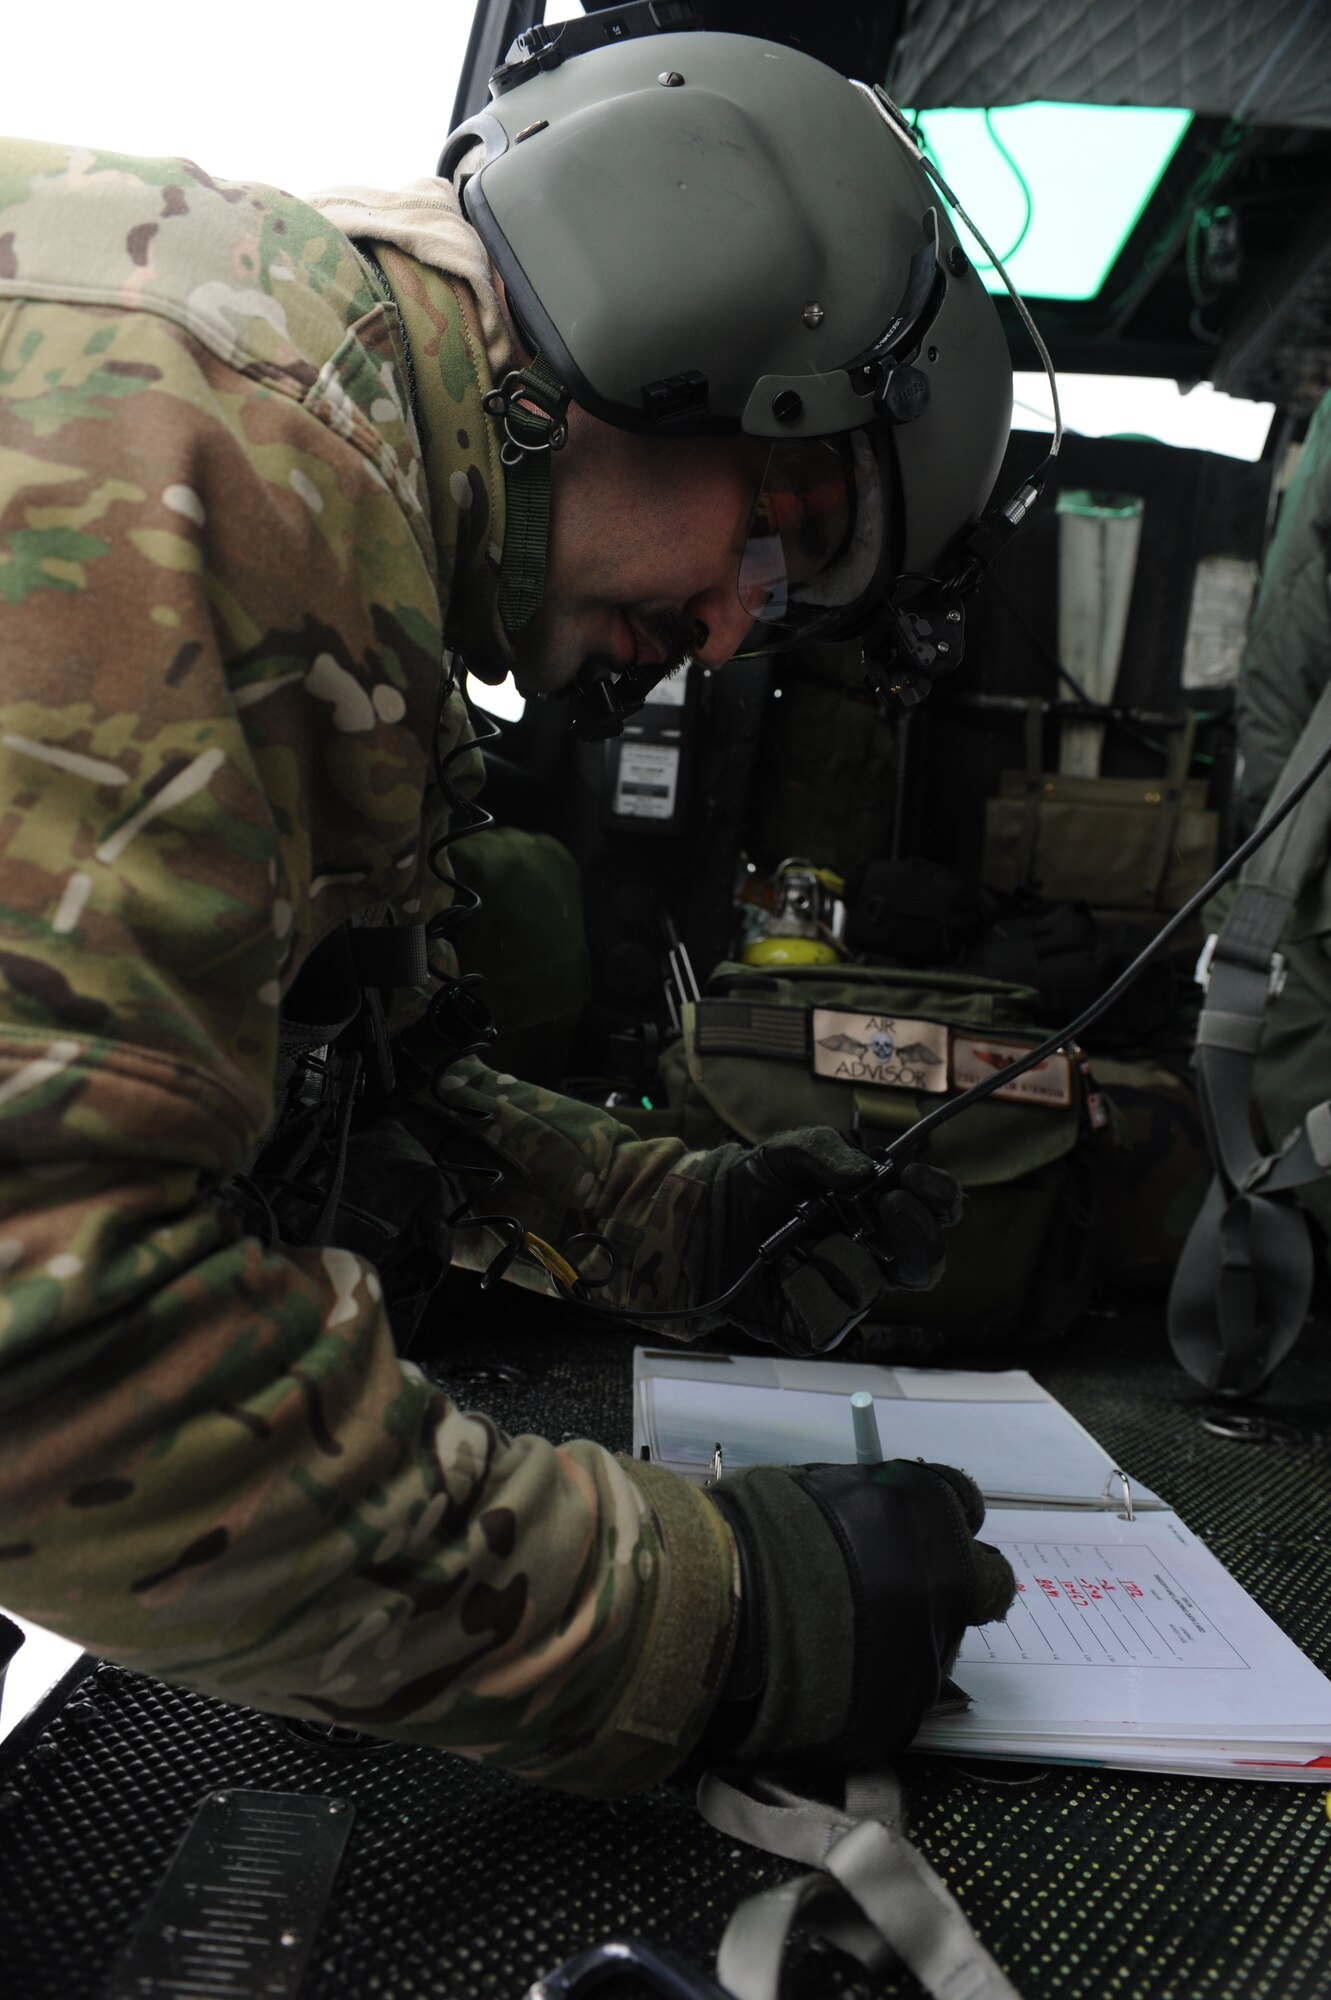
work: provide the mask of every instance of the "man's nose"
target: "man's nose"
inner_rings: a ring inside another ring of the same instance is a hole
[[[702,666],[719,668],[742,648],[752,628],[752,618],[739,601],[736,580],[732,578],[695,595],[684,607],[684,616],[692,634],[691,656]]]

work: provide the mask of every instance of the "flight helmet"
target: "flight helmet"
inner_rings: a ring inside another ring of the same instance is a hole
[[[668,0],[641,3],[521,36],[491,83],[491,103],[449,135],[440,161],[504,283],[507,307],[535,363],[510,375],[489,402],[504,429],[510,505],[520,512],[501,610],[515,632],[540,602],[530,549],[543,543],[550,448],[561,445],[569,399],[611,424],[651,437],[746,435],[771,442],[735,584],[751,620],[744,655],[815,639],[863,638],[910,618],[904,607],[975,568],[965,551],[992,491],[1010,429],[1013,370],[995,307],[922,165],[913,134],[886,96],[787,46],[742,35],[669,30],[691,10]],[[613,733],[661,671],[632,669],[582,702],[584,734]]]

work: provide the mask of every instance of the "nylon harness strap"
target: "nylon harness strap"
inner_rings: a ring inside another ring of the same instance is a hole
[[[1264,1009],[1282,968],[1276,948],[1301,890],[1326,866],[1331,835],[1331,771],[1327,772],[1245,866],[1229,916],[1208,947],[1210,966],[1194,1061],[1200,1105],[1215,1177],[1177,1266],[1167,1311],[1171,1346],[1186,1371],[1212,1390],[1246,1394],[1257,1389],[1294,1344],[1307,1317],[1314,1271],[1307,1218],[1288,1197],[1331,1171],[1331,1102],[1314,1106],[1293,1138],[1274,1153],[1264,1153],[1253,1138],[1250,1113],[1253,1066],[1262,1040]],[[1331,735],[1331,683],[1322,694],[1282,772],[1263,817],[1270,815],[1311,766]]]
[[[785,1943],[798,1916],[876,1975],[900,1960],[935,2000],[1021,2000],[1015,1989],[981,1944],[955,1898],[905,1834],[901,1784],[894,1770],[885,1769],[846,1781],[842,1805],[805,1797],[765,1778],[752,1777],[742,1786],[709,1771],[699,1784],[698,1805],[703,1817],[721,1832],[774,1854],[813,1865],[814,1871],[747,1898],[733,1914],[718,1951],[717,1977],[736,2000],[778,2000]]]
[[[505,468],[506,521],[500,566],[499,617],[509,639],[515,638],[540,608],[544,590],[552,491],[551,456],[566,441],[568,392],[544,358],[538,354],[525,368],[511,371],[484,399],[485,410],[499,423],[502,435],[501,460]]]

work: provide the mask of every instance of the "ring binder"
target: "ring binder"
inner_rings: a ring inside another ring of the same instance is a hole
[[[930,1713],[913,1742],[919,1750],[977,1761],[1083,1764],[1224,1778],[1325,1784],[1331,1767],[1331,1685],[1158,1494],[1128,1474],[1062,1406],[1024,1371],[922,1370],[744,1355],[702,1357],[639,1349],[635,1357],[635,1441],[650,1442],[655,1461],[708,1486],[751,1465],[854,1462],[845,1399],[861,1390],[871,1397],[883,1455],[963,1466],[977,1482],[986,1504],[985,1536],[1012,1564],[1018,1591],[1005,1619],[965,1629],[953,1669],[972,1700],[960,1713]]]

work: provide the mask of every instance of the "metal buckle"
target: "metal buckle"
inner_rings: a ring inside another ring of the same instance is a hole
[[[333,1071],[329,1044],[323,1044],[309,1051],[297,1061],[290,1086],[292,1100],[308,1110],[325,1101],[333,1089]]]
[[[1219,939],[1219,933],[1212,933],[1207,938],[1197,961],[1194,973],[1194,980],[1205,992],[1209,992],[1214,961]],[[1288,969],[1286,957],[1281,952],[1272,952],[1268,969],[1267,998],[1274,1001],[1279,998],[1286,984]]]
[[[1218,940],[1218,933],[1212,932],[1206,939],[1194,969],[1194,981],[1205,992],[1209,991],[1211,971]]]
[[[507,372],[501,384],[484,394],[483,405],[485,412],[500,422],[504,437],[500,454],[502,463],[510,467],[518,465],[524,457],[562,449],[567,441],[567,422],[543,407],[539,393],[519,370]],[[546,425],[545,436],[528,440],[518,435],[513,428],[512,409],[515,402],[522,404],[524,417],[532,421],[543,418]]]

